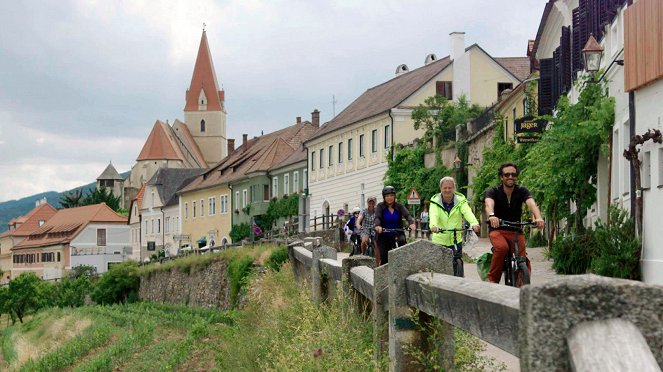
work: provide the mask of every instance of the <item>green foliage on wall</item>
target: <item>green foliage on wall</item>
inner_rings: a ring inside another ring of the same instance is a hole
[[[385,175],[385,185],[391,185],[395,187],[397,191],[397,199],[402,202],[406,201],[407,195],[411,188],[416,188],[423,200],[429,200],[431,196],[439,192],[439,182],[441,178],[452,174],[451,170],[448,169],[442,165],[437,165],[428,169],[424,165],[425,148],[422,144],[415,148],[408,148],[397,151],[393,161],[390,157],[388,161],[388,169]]]
[[[244,222],[239,224],[233,225],[229,234],[231,239],[233,243],[239,242],[244,239],[250,236],[250,227],[248,223]]]

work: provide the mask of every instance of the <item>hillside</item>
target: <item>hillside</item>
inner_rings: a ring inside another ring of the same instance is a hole
[[[0,202],[0,234],[8,229],[7,223],[13,218],[21,216],[25,214],[35,207],[35,201],[44,197],[46,197],[48,203],[54,207],[59,209],[61,207],[59,200],[64,194],[75,190],[82,189],[84,194],[96,187],[96,181],[86,185],[80,186],[73,189],[62,192],[49,191],[22,198],[17,200],[12,200],[4,202]],[[126,178],[130,172],[128,171],[120,174],[121,177]]]

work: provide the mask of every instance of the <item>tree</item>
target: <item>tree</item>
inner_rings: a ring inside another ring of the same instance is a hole
[[[138,275],[138,264],[134,261],[127,261],[111,266],[110,270],[103,274],[96,284],[92,294],[92,300],[100,304],[108,304],[132,302],[138,299],[138,292],[140,284],[140,278]]]
[[[558,100],[556,117],[549,118],[551,123],[539,142],[527,153],[527,167],[522,172],[521,181],[528,186],[545,214],[555,222],[565,218],[573,217],[575,227],[578,232],[584,231],[582,220],[589,207],[596,201],[596,179],[599,153],[606,150],[614,118],[614,99],[608,96],[602,85],[589,81],[581,82],[584,86],[576,104],[569,104],[567,96],[563,96]],[[571,202],[575,207],[573,214]]]
[[[54,293],[54,304],[61,308],[68,307],[76,307],[84,305],[86,296],[92,292],[92,279],[97,276],[96,267],[89,265],[79,265],[72,268],[65,278],[57,283]]]
[[[22,274],[15,279],[10,281],[8,287],[8,294],[5,303],[5,309],[14,313],[22,324],[25,315],[29,313],[37,310],[48,303],[46,296],[49,292],[40,278],[34,273],[30,272]]]
[[[83,198],[83,193],[82,189],[77,189],[70,191],[63,194],[59,201],[61,208],[73,208],[78,207],[82,205],[81,203]]]
[[[415,131],[421,128],[425,129],[424,140],[425,143],[435,142],[435,150],[440,149],[442,143],[456,140],[455,135],[456,126],[460,124],[464,125],[472,118],[478,117],[484,110],[476,104],[470,105],[465,96],[461,96],[457,102],[447,100],[446,98],[439,95],[435,95],[426,99],[423,104],[421,104],[413,110],[412,115]]]
[[[113,195],[111,190],[102,187],[100,188],[96,188],[90,191],[81,201],[81,206],[92,205],[104,203],[116,212],[121,210],[121,202],[120,198]]]

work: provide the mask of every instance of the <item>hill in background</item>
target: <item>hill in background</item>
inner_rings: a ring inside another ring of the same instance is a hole
[[[34,208],[36,200],[46,197],[47,203],[60,210],[61,206],[59,201],[64,194],[75,190],[82,189],[84,195],[96,187],[96,181],[89,184],[77,187],[68,191],[60,192],[50,191],[33,195],[16,200],[13,200],[0,203],[0,233],[1,233],[9,229],[7,223],[13,218],[24,215]],[[130,172],[128,171],[120,174],[121,177],[126,178]]]

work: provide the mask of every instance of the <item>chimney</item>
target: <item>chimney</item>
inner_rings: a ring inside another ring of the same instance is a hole
[[[311,114],[311,118],[313,119],[311,121],[314,127],[319,127],[320,123],[320,111],[317,109],[315,109]]]
[[[296,118],[296,124],[301,124],[301,117],[299,116],[297,117]]]
[[[39,206],[47,203],[47,201],[46,197],[42,197],[41,199],[37,199],[35,202],[35,207],[37,207]]]
[[[248,147],[248,134],[243,134],[243,141],[242,145],[245,152],[246,151]]]
[[[235,146],[235,140],[233,139],[228,139],[227,142],[227,154],[228,156],[232,154],[234,152]]]
[[[451,32],[450,35],[450,58],[452,61],[461,56],[465,53],[465,39],[464,41],[465,32]]]
[[[395,73],[396,76],[409,72],[409,69],[407,65],[405,64],[401,64],[397,66]]]

